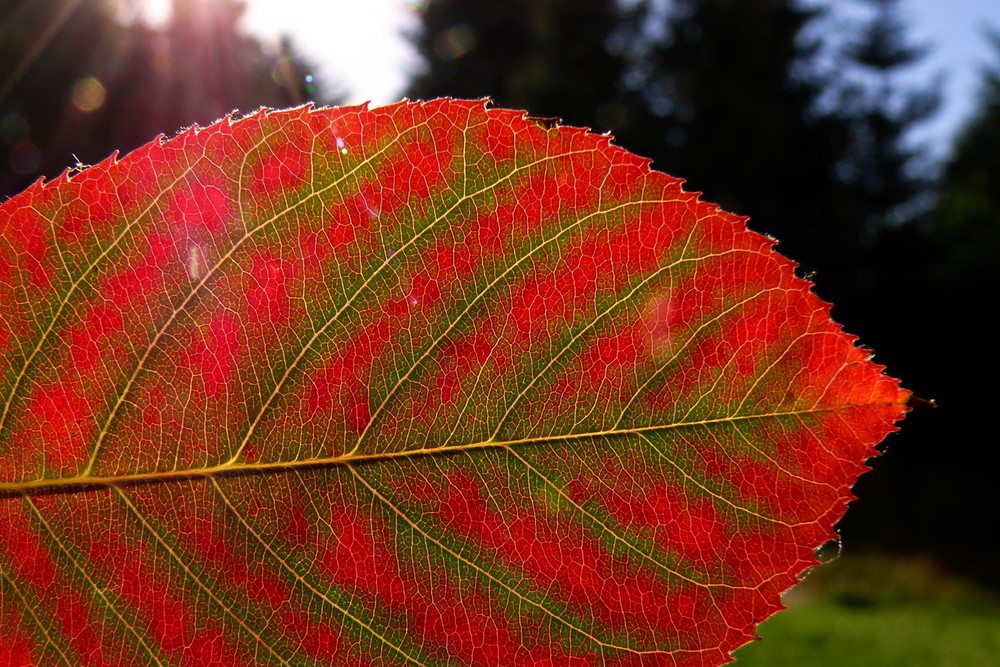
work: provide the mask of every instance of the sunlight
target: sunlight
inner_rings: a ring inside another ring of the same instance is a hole
[[[252,0],[247,3],[244,24],[249,31],[265,39],[277,39],[282,35],[291,35],[296,48],[305,59],[315,65],[321,82],[331,91],[345,89],[351,102],[371,101],[375,103],[387,103],[399,99],[414,61],[412,50],[403,35],[416,29],[422,3],[403,0],[368,0],[364,2],[337,0],[318,2],[311,0]]]
[[[170,14],[170,8],[171,0],[140,0],[138,10],[141,16],[148,22],[153,25],[160,25],[166,21]]]
[[[369,0],[362,2],[347,0],[241,0],[245,8],[241,20],[243,29],[266,42],[276,42],[284,36],[289,36],[298,55],[315,67],[320,82],[328,93],[346,93],[347,102],[369,101],[380,104],[399,100],[416,58],[405,36],[416,30],[420,16],[426,6],[426,0]],[[159,25],[168,20],[174,0],[134,0],[137,4],[122,0],[151,25]],[[199,0],[204,3],[229,2],[233,0]]]

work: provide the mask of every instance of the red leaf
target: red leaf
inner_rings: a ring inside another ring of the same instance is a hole
[[[224,120],[28,190],[0,206],[0,660],[16,663],[269,663],[537,665],[714,665],[748,640],[829,537],[874,446],[903,414],[909,394],[829,319],[829,310],[764,238],[601,136],[550,126],[477,102],[441,100],[379,108],[295,109]]]

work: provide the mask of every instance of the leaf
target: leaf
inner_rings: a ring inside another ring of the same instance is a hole
[[[300,109],[263,113],[194,130],[31,189],[0,207],[0,456],[0,663],[66,664],[635,665],[717,665],[749,639],[829,537],[874,446],[903,414],[908,394],[830,321],[828,311],[766,239],[620,148],[580,129],[539,125],[518,112],[486,108],[484,102],[439,101],[378,108]]]

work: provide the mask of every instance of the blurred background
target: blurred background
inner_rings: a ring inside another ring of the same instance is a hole
[[[858,498],[840,525],[844,556],[788,594],[790,610],[762,626],[763,641],[738,652],[739,664],[1000,665],[1000,442],[989,416],[997,401],[1000,252],[1000,3],[995,0],[375,0],[0,0],[0,202],[33,182],[196,123],[204,125],[229,112],[304,103],[390,102],[403,97],[492,97],[495,103],[614,133],[616,141],[730,210],[751,217],[751,228],[773,235],[834,306],[834,317],[875,351],[875,358],[921,397],[937,400],[939,407],[915,410],[856,487]]]

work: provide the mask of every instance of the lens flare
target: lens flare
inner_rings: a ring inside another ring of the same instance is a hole
[[[81,111],[87,113],[97,110],[104,104],[106,96],[106,91],[104,86],[96,77],[87,77],[77,81],[74,85],[72,95],[72,103]]]

